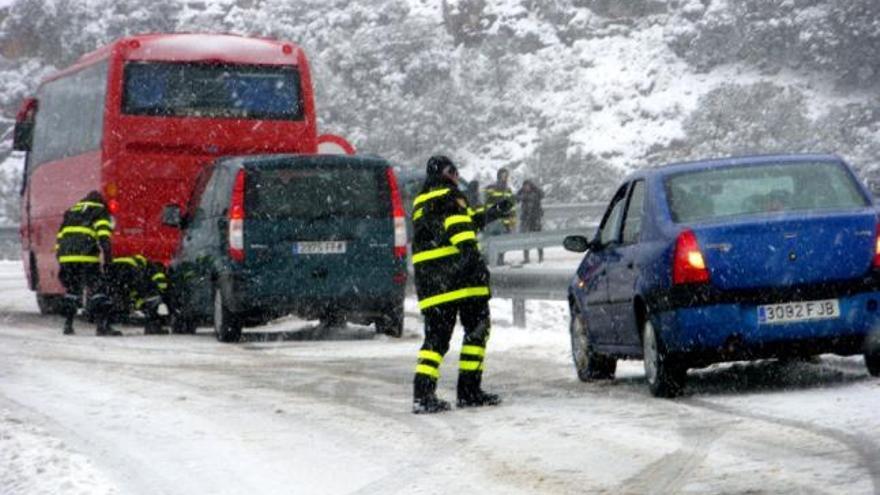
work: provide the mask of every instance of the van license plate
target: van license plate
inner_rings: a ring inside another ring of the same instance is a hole
[[[812,320],[831,319],[838,318],[840,315],[839,300],[835,299],[828,300],[808,301],[763,305],[757,307],[758,324],[771,324],[788,323]]]
[[[293,255],[312,254],[345,254],[347,246],[347,241],[304,241],[302,242],[297,242],[293,244]]]

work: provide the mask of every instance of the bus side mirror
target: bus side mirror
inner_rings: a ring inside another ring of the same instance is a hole
[[[180,206],[175,204],[169,204],[164,206],[162,213],[162,223],[164,225],[176,228],[184,228],[184,218],[181,212]]]
[[[32,150],[33,138],[33,133],[38,102],[36,98],[27,98],[24,101],[16,117],[13,135],[13,150],[18,151],[24,151],[28,152]]]
[[[593,249],[596,247],[594,242],[588,241],[586,237],[579,235],[572,235],[564,238],[563,243],[564,248],[569,251],[581,253]]]

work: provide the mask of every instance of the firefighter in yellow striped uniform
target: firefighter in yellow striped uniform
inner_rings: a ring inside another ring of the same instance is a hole
[[[513,203],[515,197],[508,183],[509,177],[509,171],[505,168],[500,168],[496,174],[496,182],[490,185],[485,188],[485,206],[489,208],[502,201],[507,201]],[[486,234],[491,236],[507,234],[515,232],[517,216],[515,208],[511,208],[508,213],[494,222],[487,229]],[[496,265],[504,265],[504,253],[498,253]]]
[[[144,334],[168,334],[167,330],[163,329],[159,309],[163,295],[167,287],[167,280],[160,264],[151,262],[142,255],[138,254],[133,256],[124,256],[114,258],[107,278],[109,287],[108,292],[113,300],[114,312],[113,316],[118,319],[124,318],[134,309],[142,312],[145,317]]]
[[[107,265],[112,261],[111,246],[112,222],[101,194],[97,191],[92,191],[65,212],[56,240],[56,257],[60,266],[59,278],[66,291],[63,310],[65,318],[64,334],[74,334],[73,321],[78,309],[82,305],[84,294],[89,293],[88,308],[97,321],[96,335],[122,335],[110,327],[109,319],[111,307],[110,299],[104,291],[102,264]]]
[[[419,354],[415,371],[413,412],[419,414],[449,410],[449,403],[435,396],[441,364],[449,346],[456,320],[460,317],[465,334],[460,356],[457,401],[459,408],[499,404],[501,399],[496,395],[484,392],[481,387],[485,351],[490,332],[490,318],[488,304],[490,296],[488,269],[480,254],[476,234],[487,222],[505,215],[513,203],[503,201],[483,212],[477,212],[470,208],[464,195],[458,190],[458,170],[447,156],[434,156],[428,160],[426,182],[413,203],[414,238],[412,247],[415,282],[420,308],[425,320],[425,338]]]

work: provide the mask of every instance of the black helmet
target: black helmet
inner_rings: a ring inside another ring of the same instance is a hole
[[[451,168],[450,172],[458,170],[451,159],[443,155],[435,155],[428,159],[426,167],[426,174],[429,179],[439,179],[450,166]]]
[[[95,202],[104,203],[104,199],[100,192],[96,190],[91,190],[82,200],[87,201]]]

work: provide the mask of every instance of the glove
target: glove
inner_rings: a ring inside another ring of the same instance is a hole
[[[486,213],[487,223],[502,218],[507,217],[515,205],[512,200],[505,198],[496,203],[491,207],[487,209]]]

